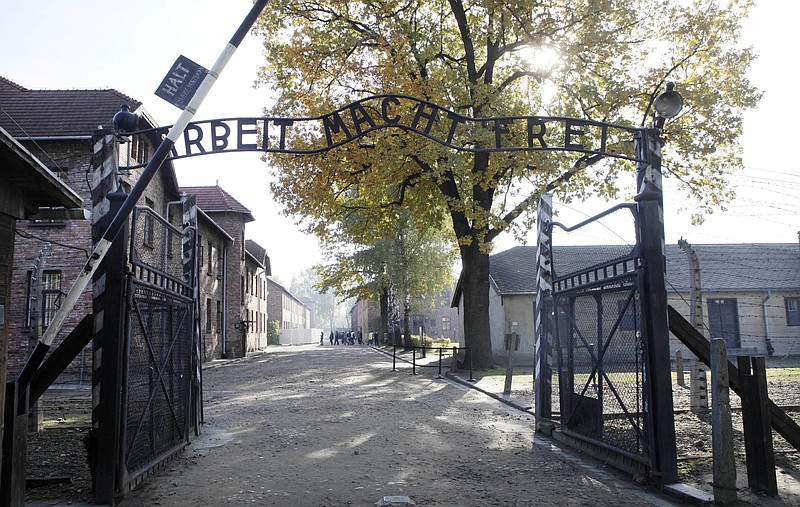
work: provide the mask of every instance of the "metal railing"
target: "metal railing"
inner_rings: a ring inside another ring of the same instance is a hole
[[[413,345],[409,348],[412,354],[412,361],[399,357],[397,353],[398,346],[393,343],[392,356],[392,372],[398,371],[397,366],[397,360],[403,361],[412,365],[412,375],[417,375],[417,368],[430,367],[438,367],[438,374],[435,378],[439,379],[444,378],[443,373],[443,359],[447,350],[447,357],[451,357],[450,370],[455,371],[457,354],[463,349],[468,356],[469,370],[469,376],[468,381],[473,382],[478,381],[473,377],[472,360],[472,351],[470,347],[430,347]],[[417,353],[418,349],[421,353],[420,358],[426,358],[426,350],[438,351],[438,360],[431,364],[417,364]]]

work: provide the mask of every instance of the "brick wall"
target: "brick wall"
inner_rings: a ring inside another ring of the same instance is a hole
[[[27,325],[26,313],[30,303],[29,277],[37,257],[41,257],[44,270],[61,272],[61,291],[66,294],[84,266],[93,247],[91,222],[86,220],[71,220],[67,221],[43,223],[18,220],[17,228],[21,233],[17,238],[15,247],[9,320],[9,372],[18,372],[26,362],[31,346],[38,339],[35,329]],[[84,209],[92,210],[94,214],[103,213],[107,202],[103,194],[114,189],[119,182],[127,192],[135,183],[143,169],[120,172],[107,166],[103,171],[91,173],[94,145],[88,140],[71,140],[67,141],[39,141],[35,143],[23,143],[30,151],[69,185],[84,200]],[[164,215],[167,202],[177,200],[178,195],[169,190],[171,186],[166,180],[167,172],[162,168],[145,191],[144,197],[151,200],[156,211]],[[85,315],[92,313],[91,286],[84,291],[52,345],[56,348]],[[65,380],[88,379],[91,374],[91,344],[72,363],[66,371]],[[180,207],[173,209],[172,223],[180,224]],[[41,253],[46,242],[51,244],[49,253]],[[126,146],[122,144],[119,160],[124,158]],[[155,152],[151,145],[150,153]]]
[[[245,227],[245,215],[240,213],[224,212],[207,212],[208,215],[233,238],[233,243],[228,245],[227,256],[227,270],[226,274],[227,286],[227,303],[224,309],[225,315],[227,358],[244,357],[247,349],[244,330],[241,325],[242,321],[247,320],[242,304],[242,277],[245,272],[243,251]]]
[[[27,310],[36,302],[30,300],[29,279],[37,258],[41,257],[40,261],[44,271],[61,271],[61,291],[66,293],[82,269],[91,250],[91,223],[83,220],[73,220],[57,222],[34,222],[23,220],[15,224],[20,234],[16,238],[9,313],[9,373],[18,373],[26,362],[31,349],[38,339],[36,329],[27,325]],[[90,178],[86,179],[91,156],[91,145],[85,141],[53,142],[40,141],[36,144],[25,143],[27,148],[68,184],[84,201],[86,207],[91,203]],[[54,348],[91,310],[92,304],[90,290],[86,290],[82,295],[53,343]],[[72,378],[80,378],[82,372],[87,379],[91,372],[91,348],[75,359],[67,371]],[[52,246],[44,252],[47,242]]]
[[[200,337],[202,349],[202,361],[223,357],[222,344],[222,329],[218,327],[216,319],[216,304],[223,301],[223,280],[218,277],[219,271],[216,267],[209,267],[209,242],[217,249],[227,248],[228,239],[214,226],[202,214],[198,218],[198,256],[202,255],[198,262],[199,266],[198,280],[199,286],[201,321]]]

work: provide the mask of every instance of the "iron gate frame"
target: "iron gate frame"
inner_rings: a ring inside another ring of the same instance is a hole
[[[550,254],[553,260],[552,289],[550,296],[553,315],[552,326],[559,378],[560,418],[562,432],[577,438],[609,445],[628,458],[645,464],[649,463],[647,426],[641,406],[648,398],[643,384],[646,374],[641,341],[641,283],[642,266],[638,241],[627,254],[572,272],[561,274],[554,268],[558,255],[551,250]],[[633,308],[635,347],[632,366],[635,374],[635,407],[629,406],[605,366],[604,360],[612,342],[619,337],[618,332],[629,308]],[[632,444],[625,447],[610,442],[605,436],[608,416],[616,418],[616,414],[607,414],[605,408],[606,389],[612,395],[629,426]],[[580,298],[590,298],[595,300],[597,307],[596,329],[592,335],[581,331],[576,320],[574,303]],[[638,217],[636,205],[626,203],[614,207],[571,227],[555,222],[550,223],[549,235],[552,241],[554,227],[569,232],[576,231],[618,210],[629,210],[633,219],[634,229],[638,231]],[[618,308],[610,329],[605,331],[602,300],[605,294],[622,294],[623,308]],[[589,363],[582,368],[576,367],[575,358],[577,350],[583,351]],[[581,388],[576,389],[579,368],[586,379]],[[593,387],[596,397],[586,395]],[[562,329],[565,322],[568,329]]]
[[[561,437],[574,446],[599,448],[598,455],[628,471],[647,474],[660,469],[654,455],[651,434],[654,430],[651,411],[645,409],[650,402],[649,369],[647,357],[646,332],[643,320],[647,312],[643,291],[645,271],[641,238],[641,227],[638,204],[624,203],[610,208],[571,227],[544,217],[540,237],[547,247],[540,249],[539,265],[547,266],[548,277],[538,309],[541,323],[539,334],[544,340],[544,347],[558,375],[558,392],[560,411],[557,417],[547,413],[544,418],[554,424],[558,422]],[[559,248],[553,246],[554,231],[575,232],[613,213],[624,210],[630,211],[637,242],[624,254],[620,253],[565,273],[558,272]],[[632,326],[633,350],[625,350],[622,361],[612,358],[612,364],[623,368],[608,367],[606,360],[621,337],[623,322]],[[586,329],[580,328],[575,311],[591,300],[597,313]],[[620,307],[607,310],[607,298],[623,302]],[[628,392],[632,381],[634,394],[626,398],[619,386],[623,384]],[[626,371],[630,379],[615,375]],[[610,321],[603,318],[610,314]],[[544,385],[538,382],[537,389]]]
[[[665,140],[660,137],[663,119],[652,128],[645,128],[634,135],[637,192],[632,203],[619,205],[575,226],[576,228],[622,207],[631,209],[635,217],[638,284],[641,303],[642,388],[641,393],[644,430],[641,434],[647,441],[647,451],[636,454],[585,436],[568,436],[563,432],[556,431],[558,423],[552,411],[552,368],[555,325],[553,321],[554,306],[553,294],[557,289],[554,282],[552,260],[552,237],[553,225],[552,195],[545,193],[540,196],[537,218],[537,291],[534,309],[536,338],[534,374],[535,388],[536,430],[568,442],[624,470],[646,475],[662,486],[677,482],[677,454],[672,396],[669,332],[665,275],[666,263],[664,234],[663,187],[661,168],[661,149]],[[598,271],[587,270],[571,280],[559,279],[564,290],[576,289],[580,284],[598,283]],[[561,363],[559,363],[559,388],[561,384]]]
[[[122,374],[122,407],[120,417],[118,492],[128,491],[153,470],[189,445],[192,428],[197,432],[198,421],[193,417],[195,407],[194,384],[200,380],[195,378],[197,338],[195,334],[196,303],[195,298],[196,265],[194,242],[196,238],[193,226],[180,230],[147,206],[136,206],[132,212],[129,258],[130,269],[126,276],[127,302],[125,313]],[[136,247],[137,231],[143,231],[143,235],[152,234],[156,225],[163,228],[166,237],[181,239],[181,247],[176,247],[174,252],[180,252],[180,260],[175,262],[172,271],[167,264],[167,256],[172,254],[172,239],[166,240],[156,255],[165,259],[162,267],[157,267],[140,255]],[[146,359],[143,366],[149,371],[148,388],[145,405],[134,411],[131,402],[136,365],[132,348],[136,346],[135,338],[142,338]],[[144,420],[158,416],[152,412],[158,403],[166,405],[169,427],[164,429]],[[161,315],[161,332],[167,331],[158,337],[154,336],[152,327],[153,309],[143,313],[147,304],[153,304]],[[133,452],[142,437],[149,439],[150,451],[143,457]],[[164,435],[167,429],[174,435],[164,445],[156,446],[157,434]],[[166,347],[159,350],[153,340],[161,338]],[[172,272],[178,265],[181,269],[180,275]],[[175,360],[177,352],[183,352],[183,356]],[[137,336],[136,329],[141,331],[142,336]]]

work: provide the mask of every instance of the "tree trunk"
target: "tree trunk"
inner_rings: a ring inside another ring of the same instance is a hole
[[[409,348],[413,347],[413,342],[411,334],[410,304],[410,300],[407,295],[404,299],[404,309],[403,307],[404,315],[403,319],[404,329],[404,347]]]
[[[476,241],[469,245],[462,246],[460,250],[463,269],[461,282],[462,295],[464,303],[463,313],[465,345],[470,348],[474,369],[490,369],[494,367],[489,320],[489,255],[480,251]],[[469,351],[466,356],[467,362],[470,356]]]

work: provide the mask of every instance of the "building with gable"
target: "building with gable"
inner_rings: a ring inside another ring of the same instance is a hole
[[[199,210],[197,249],[199,264],[199,278],[201,314],[201,341],[206,359],[243,357],[249,349],[254,351],[258,336],[248,333],[250,327],[258,317],[251,318],[250,310],[245,307],[245,298],[251,282],[246,266],[247,254],[245,235],[246,224],[255,220],[250,210],[219,186],[181,186],[181,191],[196,198],[196,203]],[[262,343],[266,347],[266,338]],[[249,346],[248,339],[253,339]]]
[[[5,405],[5,392],[11,308],[10,303],[13,280],[14,251],[17,224],[38,214],[40,208],[55,208],[66,210],[82,207],[82,199],[24,147],[7,133],[4,129],[0,128],[0,380],[3,387],[0,391],[0,441],[3,441],[3,428]],[[4,476],[2,468],[4,463],[0,463],[0,477]]]
[[[286,288],[271,276],[267,276],[267,290],[268,294],[267,303],[269,320],[277,322],[280,333],[280,344],[318,343],[319,339],[319,331],[310,329],[311,315],[310,310],[299,297],[295,296]]]
[[[117,140],[113,134],[113,118],[123,104],[137,115],[140,129],[156,127],[155,123],[140,102],[113,89],[75,90],[31,90],[0,76],[0,128],[4,129],[82,200],[87,220],[72,220],[58,207],[47,207],[30,219],[17,222],[18,238],[15,245],[15,260],[7,318],[9,323],[9,371],[16,372],[22,368],[43,327],[47,326],[66,292],[77,277],[93,247],[92,224],[104,216],[110,205],[106,195],[115,190],[129,191],[138,179],[142,169],[161,140],[157,134]],[[170,216],[169,208],[182,205],[173,165],[166,162],[146,190],[139,204],[150,207],[161,216]],[[83,317],[92,313],[92,289],[87,287],[53,344],[54,349]],[[85,349],[68,370],[83,380],[91,371],[91,357]],[[182,213],[173,211],[171,221],[176,226],[182,226]],[[37,268],[42,276],[35,280]]]
[[[800,355],[800,245],[793,243],[768,244],[718,244],[692,245],[699,260],[705,334],[707,338],[724,338],[730,355],[751,354],[782,357]],[[532,359],[534,350],[534,312],[536,279],[536,246],[518,246],[490,256],[490,322],[492,349],[498,357],[503,355],[505,334],[513,327],[521,335],[520,357]],[[668,303],[688,319],[692,274],[689,259],[678,245],[666,245]],[[600,246],[559,246],[553,248],[553,255],[558,257],[562,273],[571,273],[570,266],[590,257],[600,249],[620,249],[625,247],[604,245]],[[463,323],[463,303],[458,283],[452,305],[457,306]],[[688,356],[686,349],[675,337],[671,338],[671,352],[682,351]],[[458,338],[463,343],[462,331]]]
[[[271,269],[270,260],[265,249],[254,240],[248,239],[245,243],[246,254],[244,279],[242,285],[242,309],[244,318],[242,325],[247,351],[260,350],[268,345],[267,323],[268,319],[268,286],[267,277],[271,275]]]

